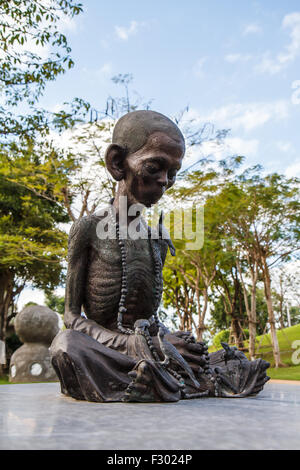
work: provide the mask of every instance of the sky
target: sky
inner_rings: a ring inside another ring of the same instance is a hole
[[[300,4],[299,0],[264,0],[260,1],[214,0],[150,0],[116,0],[110,2],[99,0],[82,0],[84,12],[75,19],[63,22],[63,30],[68,38],[75,64],[74,68],[48,85],[40,104],[52,110],[58,109],[63,102],[72,100],[75,96],[87,99],[95,109],[103,109],[108,96],[121,95],[120,87],[114,84],[111,79],[114,75],[129,73],[133,75],[131,93],[136,92],[147,101],[152,100],[152,109],[172,117],[189,105],[188,117],[200,126],[209,121],[218,129],[231,129],[227,142],[229,152],[246,156],[246,165],[262,164],[267,172],[277,171],[290,176],[300,176]],[[31,292],[26,288],[20,298],[20,306],[31,299]]]

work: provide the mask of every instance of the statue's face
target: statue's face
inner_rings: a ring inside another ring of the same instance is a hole
[[[130,199],[149,207],[157,202],[161,198],[165,191],[171,187],[175,182],[177,173],[181,167],[184,154],[184,142],[180,143],[165,134],[157,132],[151,135],[144,146],[138,151],[133,154],[128,155],[124,164],[124,177],[122,182],[125,186],[127,195]]]

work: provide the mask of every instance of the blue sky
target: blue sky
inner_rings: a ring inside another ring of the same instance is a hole
[[[72,21],[65,22],[63,28],[69,39],[75,64],[73,69],[47,86],[45,95],[41,103],[52,110],[76,96],[86,99],[96,108],[103,109],[107,96],[117,96],[121,91],[111,80],[112,76],[121,73],[131,73],[134,77],[132,88],[147,100],[153,99],[152,108],[169,116],[173,116],[186,106],[190,106],[190,116],[200,125],[210,120],[217,128],[232,128],[228,143],[228,152],[245,155],[247,165],[260,163],[269,171],[279,171],[291,176],[300,176],[300,135],[299,131],[300,109],[300,0],[269,0],[257,1],[217,0],[150,0],[115,0],[111,2],[99,0],[83,0],[84,13]],[[30,300],[43,303],[44,296],[42,291],[25,289],[20,298],[20,307]]]
[[[261,1],[213,0],[171,0],[157,1],[116,0],[112,2],[91,0],[83,0],[84,13],[65,25],[65,32],[68,36],[76,66],[55,82],[48,85],[42,104],[54,109],[61,103],[78,96],[88,99],[97,109],[102,109],[108,95],[116,96],[121,90],[111,81],[111,77],[119,73],[131,73],[135,77],[131,88],[147,99],[153,99],[152,108],[171,117],[188,104],[191,110],[190,115],[200,124],[209,120],[218,128],[231,128],[229,146],[232,152],[245,155],[249,164],[261,163],[268,171],[281,171],[290,176],[300,173],[299,128],[300,106],[300,94],[297,89],[300,79],[300,4],[298,0],[265,0]]]

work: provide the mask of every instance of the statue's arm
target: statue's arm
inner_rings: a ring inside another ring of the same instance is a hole
[[[87,334],[104,345],[112,348],[127,354],[127,336],[109,330],[100,325],[93,320],[87,319],[81,316],[82,307],[84,299],[86,276],[90,244],[92,232],[95,227],[91,220],[91,217],[83,217],[72,225],[69,236],[68,247],[68,265],[66,286],[65,307],[64,322],[66,327]]]

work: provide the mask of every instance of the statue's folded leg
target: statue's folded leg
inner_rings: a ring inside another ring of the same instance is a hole
[[[122,401],[130,385],[135,389],[137,385],[150,379],[150,383],[146,387],[147,391],[144,395],[128,401],[176,401],[181,397],[177,386],[156,370],[156,366],[147,359],[140,361],[105,346],[84,333],[69,329],[58,334],[52,344],[50,350],[52,358],[52,363],[60,381],[62,393],[77,399],[98,402],[105,402]],[[127,375],[135,369],[138,373],[138,379],[135,373]]]
[[[124,393],[131,380],[127,373],[135,367],[135,361],[131,358],[116,351],[106,347],[86,334],[71,329],[64,331],[57,335],[52,344],[50,350],[52,358],[52,364],[57,374],[61,384],[61,391],[65,394],[77,399],[100,402],[113,401],[120,401]]]
[[[132,380],[125,393],[123,401],[132,402],[174,402],[180,400],[181,396],[182,396],[181,389],[177,380],[164,369],[160,364],[148,359],[141,359],[136,365],[133,371],[131,371],[129,375],[131,376]]]

